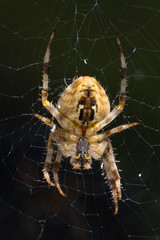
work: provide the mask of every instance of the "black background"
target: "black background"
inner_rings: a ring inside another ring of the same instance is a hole
[[[160,208],[159,204],[160,194],[159,188],[160,174],[160,164],[159,160],[160,146],[159,122],[160,116],[160,36],[159,32],[160,12],[160,0],[136,1],[122,1],[116,0],[108,1],[50,1],[20,1],[0,1],[0,60],[1,84],[0,93],[1,115],[1,127],[0,131],[1,147],[0,202],[1,211],[0,224],[0,239],[90,239],[94,240],[105,239],[148,239],[160,239]],[[141,125],[111,138],[116,154],[116,159],[120,160],[119,167],[123,170],[121,174],[123,189],[123,197],[119,204],[119,211],[117,216],[114,215],[114,206],[112,202],[110,192],[101,175],[100,162],[94,162],[92,171],[85,172],[73,172],[68,159],[64,159],[59,174],[62,187],[67,193],[67,197],[63,198],[56,189],[48,187],[42,176],[42,170],[45,157],[46,142],[49,134],[49,129],[32,116],[34,112],[52,118],[42,107],[40,96],[44,53],[53,28],[57,30],[52,49],[50,65],[50,101],[57,102],[58,97],[65,87],[77,76],[86,75],[96,77],[106,90],[109,96],[112,106],[118,103],[118,96],[120,85],[120,66],[119,51],[115,38],[116,34],[120,37],[126,60],[128,64],[129,77],[127,91],[127,103],[123,113],[109,126],[112,127],[124,123],[140,121]]]

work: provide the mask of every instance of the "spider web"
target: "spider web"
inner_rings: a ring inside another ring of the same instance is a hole
[[[138,0],[86,1],[67,0],[61,1],[30,1],[4,1],[0,2],[1,60],[0,64],[1,74],[1,129],[0,133],[1,147],[0,201],[1,205],[1,226],[0,235],[1,239],[93,239],[125,239],[134,240],[144,239],[148,240],[160,239],[160,193],[159,189],[160,175],[160,121],[160,43],[159,27],[160,15],[160,5],[159,0],[137,1]],[[53,28],[57,31],[51,51],[50,86],[49,100],[56,104],[58,98],[66,86],[71,83],[73,78],[83,75],[95,76],[106,90],[111,102],[112,108],[118,103],[118,97],[120,86],[120,58],[115,36],[119,35],[128,66],[129,75],[127,91],[127,99],[124,112],[106,129],[130,122],[139,121],[141,125],[111,137],[117,160],[119,160],[118,167],[121,171],[122,191],[122,199],[119,203],[119,210],[118,215],[114,215],[114,206],[109,188],[102,175],[101,161],[94,161],[91,171],[74,171],[69,163],[69,159],[63,159],[59,173],[59,178],[62,188],[67,194],[66,198],[62,197],[56,188],[49,186],[43,178],[42,170],[45,157],[47,141],[50,129],[32,116],[34,112],[52,118],[42,106],[40,99],[42,80],[43,59],[49,37]]]

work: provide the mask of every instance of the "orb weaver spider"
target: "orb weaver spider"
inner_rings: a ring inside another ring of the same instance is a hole
[[[119,38],[117,36],[117,43],[119,47],[122,72],[121,79],[121,84],[119,100],[119,104],[110,112],[110,105],[109,98],[100,84],[95,78],[88,76],[82,76],[74,80],[65,90],[60,97],[57,104],[57,108],[55,108],[53,104],[48,101],[48,76],[50,52],[51,44],[55,34],[53,30],[46,51],[44,59],[43,81],[42,92],[42,104],[58,122],[60,126],[60,128],[50,120],[37,114],[33,114],[35,116],[51,128],[51,130],[48,141],[47,153],[43,171],[44,177],[51,186],[56,186],[62,196],[66,196],[66,195],[61,188],[58,177],[58,172],[60,165],[63,156],[70,157],[70,162],[74,169],[91,169],[92,157],[96,160],[102,159],[104,171],[110,186],[115,207],[115,215],[118,211],[118,202],[117,198],[121,199],[121,189],[120,176],[116,164],[112,146],[109,136],[122,131],[139,124],[140,123],[136,122],[118,126],[109,130],[97,134],[97,132],[113,121],[121,112],[124,108],[126,93],[127,67]],[[52,160],[53,150],[55,142],[58,148],[53,168],[53,175],[54,183],[51,181],[49,173]]]

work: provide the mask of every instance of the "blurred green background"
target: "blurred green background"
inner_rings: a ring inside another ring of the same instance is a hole
[[[1,145],[1,171],[0,178],[1,222],[0,239],[90,239],[94,240],[109,239],[139,239],[144,238],[148,240],[160,238],[160,193],[159,189],[160,177],[160,74],[160,36],[159,32],[160,14],[160,4],[159,0],[138,1],[134,0],[90,1],[79,0],[15,1],[0,1],[0,60],[1,82],[0,93],[1,115],[0,135]],[[100,162],[94,162],[92,171],[85,172],[73,172],[68,159],[62,162],[62,167],[59,174],[62,187],[67,193],[67,198],[63,198],[56,189],[48,187],[42,176],[42,171],[49,129],[32,116],[36,112],[44,116],[51,117],[43,108],[40,99],[42,80],[43,58],[52,28],[57,30],[51,51],[50,72],[50,93],[49,100],[56,104],[58,98],[67,85],[77,76],[86,75],[95,77],[102,85],[109,96],[112,108],[118,103],[118,97],[120,86],[120,60],[119,51],[115,36],[119,36],[126,59],[129,73],[127,92],[127,99],[124,111],[109,127],[110,128],[124,123],[138,121],[142,124],[135,128],[112,137],[112,142],[116,155],[116,159],[120,161],[119,168],[123,170],[121,174],[123,189],[123,199],[119,203],[119,214],[114,217],[114,207],[112,203],[110,192],[101,175]]]

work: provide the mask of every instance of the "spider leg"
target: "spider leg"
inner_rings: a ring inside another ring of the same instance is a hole
[[[77,126],[70,120],[62,115],[54,106],[54,105],[47,100],[48,98],[48,85],[49,81],[48,74],[49,68],[50,52],[51,44],[55,34],[55,31],[53,31],[50,37],[50,38],[46,51],[44,59],[43,76],[43,80],[42,78],[43,83],[42,90],[42,103],[45,108],[55,117],[61,126],[63,128],[67,130],[72,131],[78,133],[78,134],[82,132],[80,128]]]
[[[42,82],[43,82],[42,91],[42,96],[41,94],[42,99],[42,103],[45,108],[46,108],[55,118],[58,113],[59,113],[57,109],[47,100],[48,98],[48,87],[49,79],[48,74],[49,68],[50,52],[51,44],[55,34],[55,31],[53,31],[50,37],[46,51],[44,59],[43,73],[43,77]]]
[[[106,140],[108,144],[104,152],[103,158],[104,168],[109,184],[110,187],[112,192],[112,196],[114,201],[115,209],[115,214],[117,214],[118,210],[118,204],[117,195],[120,201],[121,197],[121,193],[120,178],[117,167],[115,161],[113,150],[111,143],[109,138],[106,139]]]
[[[51,120],[42,116],[38,114],[34,114],[34,116],[41,120],[43,122],[47,125],[51,127],[51,128],[55,128],[56,126]]]
[[[52,160],[54,144],[54,134],[57,132],[58,133],[62,135],[63,137],[65,136],[65,132],[64,130],[57,127],[52,121],[47,118],[41,116],[37,114],[34,114],[34,116],[41,120],[43,122],[51,127],[54,131],[51,130],[51,132],[48,141],[47,154],[43,170],[44,177],[51,186],[56,186],[61,194],[64,196],[66,196],[65,192],[64,194],[59,184],[58,177],[58,172],[62,157],[61,151],[59,150],[58,150],[55,161],[53,169],[53,175],[55,183],[54,183],[51,181],[49,173],[50,167]],[[58,130],[56,131],[55,129],[56,129]],[[55,133],[54,132],[55,130]]]
[[[122,49],[120,41],[118,37],[117,38],[117,43],[119,47],[120,52],[121,68],[121,85],[120,89],[119,104],[108,114],[107,115],[101,122],[95,124],[94,126],[87,129],[87,135],[91,135],[93,132],[97,132],[98,131],[114,120],[121,112],[123,109],[125,104],[126,92],[126,88],[127,82],[126,84],[127,78],[127,64],[126,64],[124,55]]]
[[[106,131],[101,134],[100,134],[102,138],[100,141],[102,141],[108,137],[112,135],[120,132],[130,128],[131,127],[141,124],[138,122],[133,122],[135,123],[124,124],[126,125],[121,125]]]
[[[51,127],[51,132],[55,132],[55,134],[56,134],[58,138],[57,139],[61,138],[61,137],[69,140],[70,139],[74,141],[78,140],[78,136],[74,135],[75,134],[70,132],[70,134],[66,131],[64,129],[60,128],[49,119],[42,116],[38,114],[34,114],[34,116],[41,120],[43,122],[50,127]]]
[[[53,154],[54,140],[54,134],[55,133],[51,132],[49,137],[48,142],[47,154],[44,166],[43,171],[44,176],[48,183],[52,186],[56,186],[61,194],[64,196],[66,196],[66,195],[61,189],[60,184],[59,186],[58,176],[58,172],[62,157],[60,150],[58,150],[54,164],[53,171],[53,176],[55,183],[52,182],[50,178],[49,172],[52,159]]]
[[[59,183],[58,174],[59,168],[62,158],[62,154],[60,150],[58,150],[54,164],[53,169],[53,176],[55,183],[55,184],[61,195],[63,195],[65,197],[66,195],[62,190]]]
[[[55,186],[55,185],[50,179],[49,171],[52,159],[53,154],[54,140],[53,136],[54,136],[53,132],[51,132],[49,137],[48,142],[47,153],[45,162],[43,170],[43,173],[44,177],[50,185]]]

